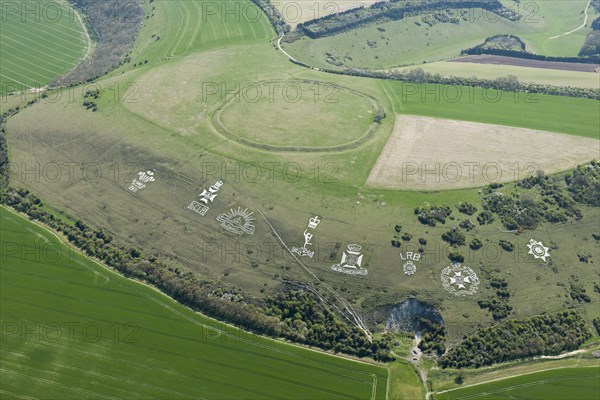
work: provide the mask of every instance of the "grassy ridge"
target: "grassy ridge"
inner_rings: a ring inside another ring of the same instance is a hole
[[[549,56],[576,56],[590,30],[589,23],[595,16],[590,6],[589,13],[588,26],[571,34],[552,39],[552,37],[571,31],[583,23],[583,12],[588,0],[574,0],[567,2],[544,0],[533,3],[516,2],[507,0],[501,3],[509,9],[519,13],[523,17],[518,21],[510,21],[479,9],[445,11],[448,15],[455,19],[455,23],[435,21],[431,14],[425,13],[421,16],[406,17],[399,20],[369,25],[315,40],[305,37],[286,45],[289,52],[295,57],[311,65],[330,68],[341,63],[350,68],[387,68],[400,65],[420,64],[425,61],[430,62],[458,56],[461,50],[483,42],[484,38],[500,33],[517,35],[526,42],[528,51]]]
[[[0,20],[3,26],[0,32],[0,58],[2,62],[0,70],[0,94],[14,91],[43,86],[55,78],[69,71],[83,57],[87,50],[88,40],[83,28],[77,16],[71,8],[61,1],[40,2],[31,0],[26,0],[21,2],[3,3],[0,7]]]
[[[600,367],[579,368],[568,368],[544,371],[463,388],[443,393],[435,394],[434,399],[439,400],[464,399],[476,400],[480,399],[493,400],[498,400],[518,398],[525,398],[533,400],[560,400],[568,398],[583,400],[597,400],[600,387]]]
[[[111,273],[90,260],[73,252],[46,231],[1,207],[0,212],[2,235],[3,259],[1,272],[2,332],[3,397],[8,398],[24,395],[49,398],[65,397],[196,398],[323,398],[370,398],[376,381],[376,398],[385,398],[386,370],[376,366],[354,362],[260,338],[197,315],[153,290]]]

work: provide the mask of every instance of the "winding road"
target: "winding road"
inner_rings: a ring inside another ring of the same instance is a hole
[[[585,27],[587,23],[588,17],[588,9],[591,3],[591,0],[588,0],[588,2],[584,10],[584,14],[585,16],[584,21],[582,25],[566,33],[559,35],[551,37],[550,39],[554,39],[568,35],[577,31]]]

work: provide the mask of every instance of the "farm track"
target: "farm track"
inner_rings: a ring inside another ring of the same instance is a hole
[[[583,24],[578,27],[568,32],[558,35],[549,38],[552,39],[556,39],[565,36],[569,35],[579,30],[584,28],[586,26],[588,18],[588,10],[590,6],[592,0],[588,0],[588,2],[585,7],[584,10],[584,19]]]

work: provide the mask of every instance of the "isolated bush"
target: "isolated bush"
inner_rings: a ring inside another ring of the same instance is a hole
[[[454,226],[453,228],[442,234],[442,239],[452,245],[456,245],[460,246],[465,244],[465,237],[464,233]]]
[[[477,250],[481,248],[483,244],[482,244],[481,240],[475,238],[470,242],[469,247],[473,250]]]

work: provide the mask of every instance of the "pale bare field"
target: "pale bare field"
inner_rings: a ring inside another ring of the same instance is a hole
[[[563,171],[599,157],[600,151],[600,140],[522,128],[399,114],[393,132],[371,171],[366,183],[367,187],[413,190],[443,190],[482,186],[495,182],[507,182],[522,179],[540,170],[547,174]]]
[[[512,75],[516,76],[521,82],[555,85],[556,86],[568,86],[597,89],[600,88],[600,74],[596,72],[566,71],[564,70],[533,68],[522,66],[468,63],[462,62],[441,61],[425,64],[399,68],[399,70],[406,71],[420,68],[432,74],[440,74],[444,76],[454,76],[467,78],[474,77],[485,79],[495,79]]]
[[[332,0],[276,0],[271,3],[281,12],[283,18],[293,29],[300,23],[319,18],[332,14],[337,13],[361,6],[367,7],[380,0]]]

